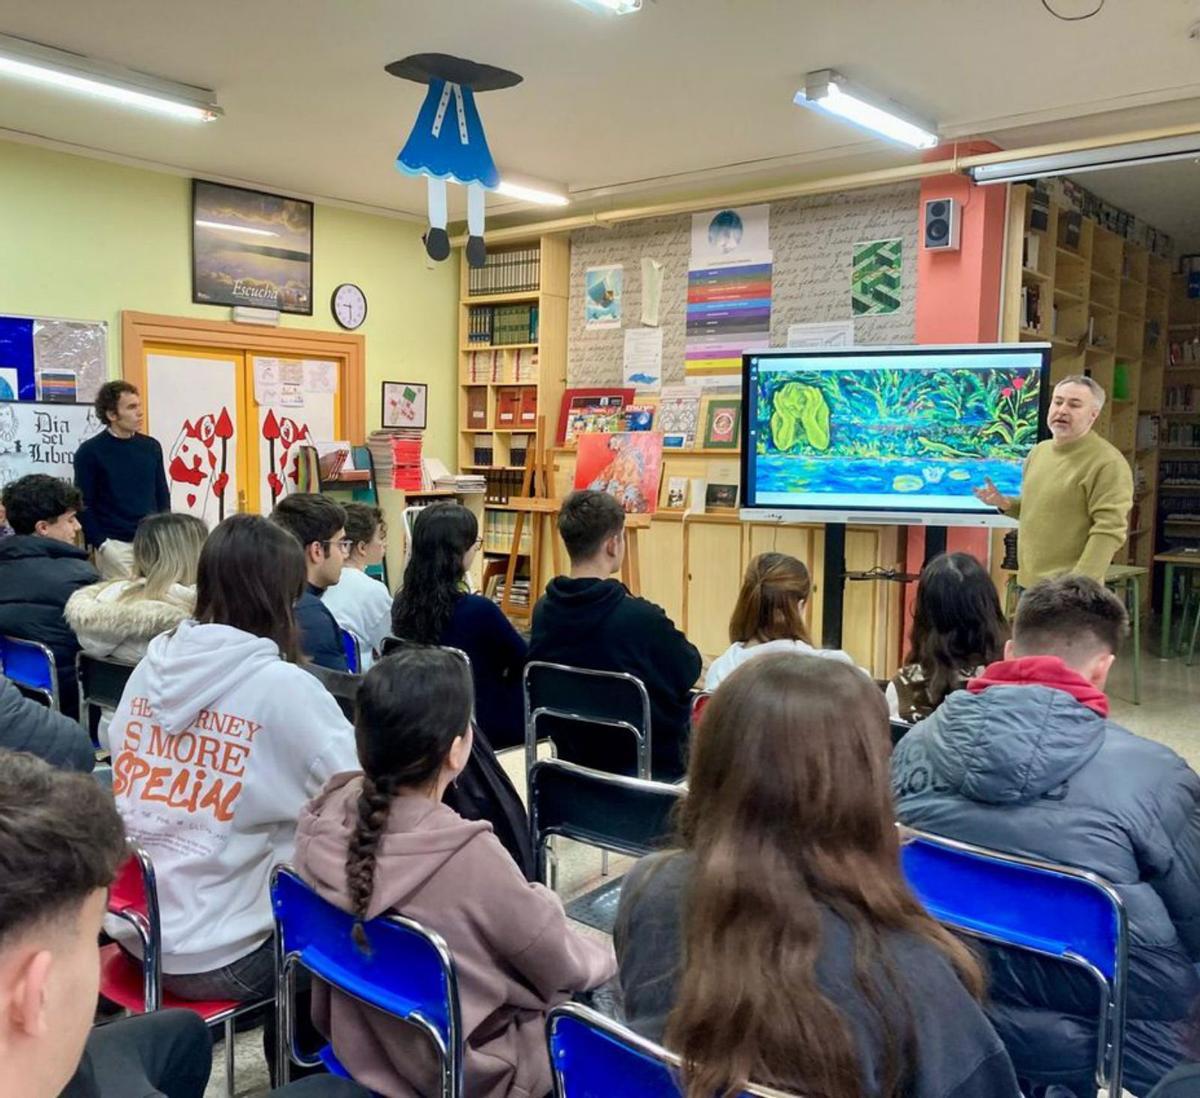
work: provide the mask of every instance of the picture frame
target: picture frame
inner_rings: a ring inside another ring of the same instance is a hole
[[[381,427],[386,428],[405,428],[423,430],[427,425],[427,401],[428,387],[426,383],[394,381],[383,381],[381,391]]]
[[[739,448],[742,404],[740,398],[718,399],[714,398],[708,401],[705,412],[705,424],[702,448],[712,450],[735,450]]]
[[[267,308],[298,315],[313,316],[313,202],[200,179],[192,179],[192,301],[197,304]]]
[[[627,405],[634,404],[636,389],[628,387],[595,387],[591,388],[567,388],[562,395],[556,432],[556,446],[570,445],[577,434],[606,429],[604,424],[611,422],[610,430],[621,430],[624,426],[624,411]]]

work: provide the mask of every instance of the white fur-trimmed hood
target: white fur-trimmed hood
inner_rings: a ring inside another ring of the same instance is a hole
[[[163,599],[130,598],[118,601],[134,580],[117,580],[81,588],[72,594],[65,607],[64,616],[74,631],[85,653],[100,658],[113,658],[135,661],[141,658],[150,639],[173,628],[194,614],[195,588],[174,584]]]

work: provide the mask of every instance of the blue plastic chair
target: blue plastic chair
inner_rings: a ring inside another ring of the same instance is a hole
[[[352,939],[354,916],[320,898],[288,865],[277,865],[272,873],[271,895],[275,926],[276,1006],[278,1029],[277,1086],[288,1082],[291,1062],[310,1067],[322,1062],[333,1074],[350,1077],[329,1045],[314,1058],[304,1057],[295,1046],[293,1009],[295,965],[301,965],[333,988],[422,1030],[432,1042],[441,1061],[441,1098],[463,1098],[463,1037],[454,962],[442,937],[411,920],[397,915],[380,916],[365,924],[371,953],[363,953]]]
[[[908,829],[902,829],[901,867],[912,889],[933,917],[952,930],[993,943],[1029,952],[1080,967],[1093,977],[1101,994],[1097,1037],[1096,1082],[1114,1094],[1121,1094],[1122,1061],[1127,973],[1128,931],[1123,901],[1113,887],[1091,873],[994,851]]]
[[[682,1091],[677,1080],[680,1062],[677,1056],[591,1009],[568,1002],[549,1011],[546,1027],[555,1098],[650,1098],[680,1098]],[[740,1092],[743,1098],[791,1098],[783,1092],[762,1086],[750,1085]]]
[[[44,644],[7,635],[0,635],[0,671],[20,688],[23,693],[55,710],[61,710],[57,672],[53,652]]]
[[[356,637],[349,631],[345,629],[340,629],[341,640],[347,663],[347,670],[351,673],[359,673],[361,669],[361,656],[359,643]]]

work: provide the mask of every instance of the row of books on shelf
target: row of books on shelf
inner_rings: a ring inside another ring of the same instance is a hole
[[[484,467],[496,464],[494,436],[490,434],[476,434],[473,441],[473,466]],[[517,433],[510,436],[509,444],[510,454],[507,465],[521,467],[525,465],[528,449],[532,436],[521,433]]]
[[[467,365],[467,384],[497,383],[508,381],[515,383],[536,383],[538,379],[538,349],[522,347],[508,353],[511,357],[510,377],[505,376],[505,352],[498,350],[470,352]]]
[[[1200,340],[1171,341],[1169,352],[1169,362],[1171,366],[1190,365],[1200,365]]]
[[[469,307],[467,340],[469,344],[476,344],[500,346],[509,344],[536,343],[538,339],[539,311],[536,304],[513,304],[509,305],[473,305]]]
[[[1163,393],[1163,411],[1178,412],[1188,412],[1196,410],[1196,398],[1200,391],[1191,383],[1185,384],[1173,384],[1165,387]]]
[[[540,247],[534,246],[515,250],[489,253],[483,267],[468,269],[468,297],[500,293],[536,292],[540,284]]]
[[[467,426],[471,429],[503,428],[508,429],[523,427],[536,428],[538,407],[536,385],[501,387],[496,392],[494,422],[489,423],[487,418],[488,390],[483,387],[468,387],[466,392],[467,400]]]
[[[1182,486],[1200,486],[1200,461],[1163,460],[1160,465],[1160,470],[1162,478],[1162,487],[1166,488]]]
[[[507,554],[511,552],[514,540],[517,516],[516,512],[487,510],[484,517],[483,548],[485,552]],[[531,551],[533,523],[527,517],[523,525],[519,548],[519,552],[527,554]]]
[[[512,587],[511,605],[526,609],[531,605],[530,594],[530,581],[527,576],[515,578]],[[484,588],[484,594],[498,605],[503,603],[505,588],[505,576],[498,574],[489,576]]]
[[[1200,447],[1200,423],[1173,421],[1166,426],[1166,445],[1178,447]]]
[[[507,504],[511,498],[522,495],[524,471],[518,468],[506,468],[502,469],[488,469],[482,473],[485,483],[484,493],[485,503],[492,504]]]

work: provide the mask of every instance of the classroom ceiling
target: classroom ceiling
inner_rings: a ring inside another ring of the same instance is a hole
[[[0,78],[0,135],[52,143],[70,150],[424,218],[424,186],[391,166],[421,104],[423,88],[386,75],[384,64],[412,52],[448,52],[513,69],[526,77],[521,86],[477,97],[495,159],[501,169],[568,186],[581,208],[628,205],[653,194],[704,186],[708,189],[911,162],[913,156],[791,103],[807,71],[830,66],[938,121],[945,136],[990,135],[1001,143],[1070,139],[1090,128],[1112,133],[1117,121],[1098,112],[1121,109],[1121,128],[1200,119],[1200,42],[1187,32],[1200,17],[1200,0],[1106,0],[1099,15],[1081,22],[1060,22],[1035,0],[649,0],[636,16],[607,17],[565,0],[351,0],[204,0],[0,0],[0,31],[215,90],[226,116],[210,125],[183,125]],[[1094,8],[1097,0],[1045,0],[1066,16]],[[492,212],[546,213],[488,198]]]

